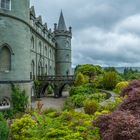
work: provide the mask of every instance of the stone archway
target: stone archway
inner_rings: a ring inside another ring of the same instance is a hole
[[[63,84],[59,87],[59,96],[62,97],[63,90],[67,87],[66,86],[72,87],[71,86],[73,85],[69,83],[65,83]]]

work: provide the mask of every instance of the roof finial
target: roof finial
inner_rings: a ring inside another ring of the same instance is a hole
[[[67,30],[65,22],[63,15],[62,9],[61,8],[60,18],[59,19],[58,26],[58,30],[66,31]]]

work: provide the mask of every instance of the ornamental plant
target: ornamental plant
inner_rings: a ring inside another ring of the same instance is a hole
[[[140,120],[133,116],[130,112],[126,111],[116,111],[112,113],[112,114],[100,116],[93,124],[100,128],[101,135],[103,140],[139,140],[140,138]]]
[[[126,81],[121,81],[123,82],[119,82],[116,86],[114,90],[116,93],[120,93],[123,89],[127,87],[129,83]]]
[[[115,111],[108,115],[104,115],[99,117],[94,123],[95,126],[100,128],[102,139],[109,140],[139,140],[140,138],[140,98],[140,80],[135,80],[131,82],[130,82],[128,86],[122,91],[121,95],[125,97],[123,101],[118,107]]]
[[[26,114],[20,119],[16,119],[11,126],[11,137],[15,140],[24,140],[26,136],[27,137],[29,134],[29,129],[32,129],[36,127],[37,125],[37,123],[32,119],[30,115]]]

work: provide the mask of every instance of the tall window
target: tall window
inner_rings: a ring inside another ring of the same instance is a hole
[[[51,51],[51,47],[50,49],[49,57],[50,59],[52,54]]]
[[[43,71],[43,66],[41,60],[38,64],[38,75],[41,76],[42,76],[44,72]]]
[[[39,51],[40,55],[42,52],[42,46],[40,41],[39,43],[39,47],[40,51],[39,49],[40,53]]]
[[[11,0],[0,0],[0,8],[10,10],[11,8]]]
[[[8,47],[6,46],[4,46],[0,51],[0,71],[10,71],[11,67],[11,53]]]
[[[45,54],[47,57],[47,46],[45,46]]]
[[[34,38],[32,36],[31,41],[31,48],[34,49]]]
[[[33,80],[35,76],[35,65],[33,60],[32,59],[31,66],[32,78]]]

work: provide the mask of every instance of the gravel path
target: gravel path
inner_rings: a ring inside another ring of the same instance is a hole
[[[49,108],[53,108],[59,110],[61,110],[63,107],[65,101],[69,94],[68,92],[63,92],[62,95],[64,95],[60,98],[54,98],[53,96],[49,96],[38,99],[39,100],[37,101],[33,101],[32,103],[32,107],[35,108],[36,108],[38,102],[39,101],[41,101],[42,104],[43,102],[43,109],[42,107],[43,110]]]

